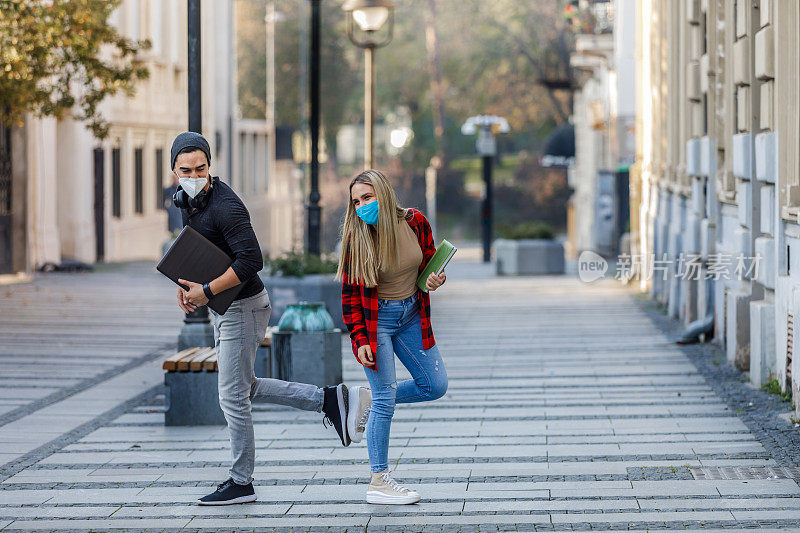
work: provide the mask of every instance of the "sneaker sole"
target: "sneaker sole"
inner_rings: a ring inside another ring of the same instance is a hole
[[[347,423],[347,429],[349,437],[352,443],[357,443],[361,441],[363,436],[363,432],[358,432],[356,429],[356,418],[358,414],[358,409],[360,401],[360,391],[362,387],[354,385],[352,393],[348,390],[349,402],[350,402]]]
[[[252,495],[243,496],[229,500],[221,501],[217,501],[205,502],[198,500],[198,505],[207,506],[220,506],[237,504],[253,502],[257,500],[257,495],[254,494]]]
[[[397,505],[405,505],[417,503],[421,499],[419,495],[413,496],[406,496],[402,497],[394,496],[390,496],[380,492],[374,491],[368,491],[366,497],[367,503],[372,504]]]
[[[344,438],[343,446],[347,447],[351,442],[347,427],[349,416],[348,388],[345,386],[337,386],[336,388],[340,422],[342,425],[342,431]]]

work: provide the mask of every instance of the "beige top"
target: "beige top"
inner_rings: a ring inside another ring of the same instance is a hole
[[[382,268],[379,272],[378,287],[378,298],[386,300],[402,300],[411,296],[416,292],[416,280],[418,276],[419,267],[423,260],[423,255],[416,235],[406,221],[401,221],[398,225],[398,263],[394,269],[387,271]]]

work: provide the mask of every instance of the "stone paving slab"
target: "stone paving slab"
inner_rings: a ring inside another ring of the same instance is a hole
[[[639,461],[612,463],[608,462],[534,463],[478,463],[470,465],[448,464],[437,465],[435,472],[428,466],[418,466],[411,464],[400,464],[395,470],[399,475],[417,479],[431,479],[444,477],[459,478],[543,476],[572,476],[615,475],[626,476],[629,469],[646,466],[668,469],[700,465],[698,460],[687,461]],[[115,482],[168,483],[211,482],[219,480],[226,472],[226,467],[160,468],[131,468],[122,469],[106,467],[98,469],[37,470],[28,469],[6,480],[3,484],[39,484],[47,482],[70,483],[110,483]],[[257,479],[267,481],[305,479],[332,480],[360,478],[367,479],[362,465],[346,465],[326,466],[312,465],[303,467],[276,466],[276,467],[256,467]]]
[[[775,533],[783,531],[786,531],[786,528],[782,529],[778,529],[766,527],[761,527],[757,524],[752,525],[746,529],[743,528],[727,527],[719,529],[714,526],[717,524],[706,527],[700,526],[699,524],[697,528],[681,527],[680,530],[688,532],[694,532],[699,531],[706,532],[725,532],[729,533],[733,531],[750,531],[753,529],[757,529],[763,533]],[[653,528],[648,527],[647,531],[655,533],[672,532],[674,533],[675,528],[671,529],[658,529],[657,527]]]
[[[60,507],[54,506],[41,505],[34,507],[0,507],[0,516],[7,518],[19,519],[30,518],[67,518],[106,517],[116,514],[120,510],[120,506],[116,505],[106,506],[64,506]]]
[[[740,512],[735,509],[749,509],[755,507],[762,509],[800,509],[800,498],[770,498],[746,498],[738,499],[730,498],[708,499],[693,499],[689,498],[683,499],[647,499],[643,498],[637,500],[639,508],[657,510],[690,509],[713,509],[723,507],[733,510],[734,514]]]
[[[408,506],[392,506],[386,505],[376,506],[365,503],[351,504],[315,504],[311,505],[299,504],[292,505],[285,515],[315,515],[319,514],[332,515],[370,515],[378,513],[397,514],[409,514],[413,515],[449,513],[461,513],[464,508],[464,503],[460,501],[452,502],[422,502],[418,505]]]
[[[610,509],[640,509],[636,499],[592,500],[542,500],[511,500],[492,502],[491,509],[498,512],[507,511],[580,511],[589,510],[600,511]],[[464,505],[463,512],[479,512],[488,510],[486,502],[467,501]]]
[[[745,511],[733,510],[733,515],[736,520],[771,520],[776,518],[775,511],[761,510],[751,510]],[[796,509],[791,509],[789,510],[782,510],[780,514],[780,519],[800,519],[800,510]]]
[[[580,445],[595,444],[600,445],[617,443],[621,446],[658,443],[671,444],[687,444],[724,445],[736,443],[741,444],[758,444],[750,433],[685,433],[677,435],[673,433],[638,433],[618,434],[608,431],[600,434],[566,435],[556,431],[545,432],[540,435],[508,435],[476,434],[461,436],[442,437],[413,436],[415,435],[390,437],[390,446],[493,446],[507,444],[518,446],[528,446],[535,445],[549,447],[560,445]],[[214,450],[228,447],[227,439],[190,440],[186,439],[165,439],[149,438],[139,439],[133,444],[129,441],[98,441],[77,443],[63,447],[62,452],[91,452],[100,449],[107,451],[130,451],[133,446],[137,452],[167,450]],[[274,438],[256,438],[256,446],[260,449],[279,449],[317,446],[308,443],[308,439],[299,439],[292,435],[281,435]]]
[[[226,517],[234,513],[230,507],[223,506],[217,507],[209,506],[199,510],[197,505],[172,505],[168,506],[131,506],[115,507],[114,518],[154,517],[159,516],[196,516],[200,514],[204,516],[221,516]],[[260,503],[247,504],[246,513],[256,515],[286,515],[294,506],[290,503],[274,504]]]
[[[186,527],[192,519],[172,519],[158,518],[156,519],[131,519],[97,520],[62,520],[42,519],[13,521],[3,529],[3,531],[64,529],[88,531],[101,531],[107,529],[115,529],[152,528],[158,530],[171,527],[180,528]]]
[[[550,514],[551,522],[555,524],[562,523],[588,522],[593,523],[623,523],[662,522],[705,521],[732,521],[736,520],[731,511],[703,511],[695,512],[677,511],[630,513],[607,513],[575,514]]]
[[[187,527],[196,528],[207,528],[213,530],[230,530],[234,531],[238,528],[308,527],[342,528],[349,527],[364,528],[372,518],[368,516],[362,517],[345,517],[305,518],[288,516],[279,518],[222,518],[218,519],[194,518]]]
[[[373,517],[370,521],[369,526],[384,526],[397,525],[407,527],[412,527],[415,525],[427,525],[450,524],[462,525],[481,524],[546,524],[551,523],[550,516],[546,514],[540,515],[506,515],[499,514],[490,516],[486,515],[468,516],[470,515],[450,516],[418,516],[411,519],[408,517]]]

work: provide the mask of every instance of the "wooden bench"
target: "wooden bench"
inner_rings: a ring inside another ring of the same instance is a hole
[[[168,372],[185,372],[189,371],[196,372],[203,370],[214,372],[218,370],[217,365],[217,356],[215,348],[202,348],[196,347],[184,350],[175,354],[163,362],[162,368]]]
[[[226,421],[219,405],[218,392],[218,370],[217,353],[215,347],[196,347],[183,350],[171,356],[163,362],[162,367],[166,372],[165,377],[166,395],[165,426],[206,425],[225,425]],[[256,377],[270,377],[270,351],[272,335],[272,327],[260,343],[256,353],[255,371]]]

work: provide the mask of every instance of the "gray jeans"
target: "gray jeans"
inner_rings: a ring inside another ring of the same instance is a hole
[[[228,425],[231,443],[232,461],[230,476],[236,483],[246,485],[252,481],[255,457],[255,443],[250,400],[261,397],[270,403],[285,405],[309,411],[321,412],[323,403],[323,390],[314,385],[255,377],[254,372],[255,355],[258,343],[263,337],[268,325],[271,310],[268,293],[264,290],[259,294],[233,302],[224,315],[220,315],[209,309],[214,319],[214,332],[219,368],[218,385],[219,401]]]

